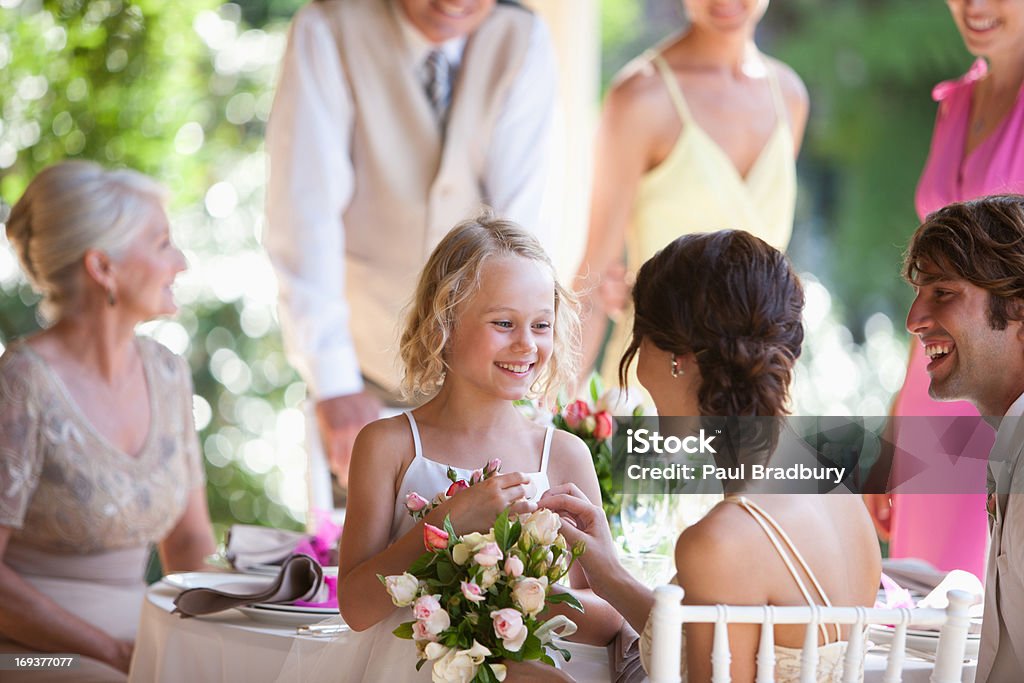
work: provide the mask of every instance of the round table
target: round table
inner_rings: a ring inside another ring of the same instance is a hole
[[[349,631],[330,637],[298,636],[294,626],[280,626],[256,622],[234,609],[197,618],[185,618],[172,614],[174,598],[180,590],[158,582],[149,588],[143,606],[129,681],[133,683],[227,683],[235,681],[249,683],[273,682],[279,679],[318,683],[311,673],[326,646],[336,647],[356,638]],[[572,654],[571,661],[563,666],[579,682],[605,683],[609,681],[608,651],[604,648],[570,643],[562,643]]]

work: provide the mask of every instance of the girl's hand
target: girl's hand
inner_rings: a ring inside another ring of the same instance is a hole
[[[530,480],[524,473],[514,472],[495,476],[459,492],[439,508],[441,515],[448,514],[454,527],[459,534],[474,532],[486,533],[500,513],[507,509],[510,515],[535,511],[537,505],[526,500]]]
[[[614,542],[604,512],[601,507],[594,505],[575,484],[567,483],[552,488],[545,493],[538,503],[539,507],[546,508],[558,513],[566,523],[562,525],[560,532],[571,546],[580,540],[586,544],[586,551],[577,560],[583,567],[590,585],[596,590],[601,581],[603,571],[611,567],[618,565]]]

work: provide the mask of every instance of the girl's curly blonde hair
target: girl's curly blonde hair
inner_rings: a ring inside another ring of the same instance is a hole
[[[559,284],[552,262],[536,238],[516,223],[495,217],[492,211],[486,210],[475,218],[458,223],[441,241],[432,253],[421,274],[414,297],[410,305],[400,343],[400,351],[404,372],[401,389],[407,399],[429,398],[438,391],[447,370],[445,350],[458,322],[459,308],[479,290],[481,273],[488,258],[513,255],[543,263],[549,268],[554,279],[554,300],[553,347],[549,361],[530,390],[529,397],[550,400],[577,375],[580,359],[580,324],[577,299],[573,292]]]

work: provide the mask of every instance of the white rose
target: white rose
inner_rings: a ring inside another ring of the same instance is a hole
[[[539,579],[526,577],[520,578],[513,588],[512,595],[514,602],[527,614],[535,616],[543,609],[548,585],[548,580],[546,576]]]
[[[436,642],[429,642],[424,648],[425,658],[429,660],[435,660],[442,657],[451,651],[448,647]]]
[[[487,655],[491,654],[489,649],[475,641],[469,650],[451,650],[435,661],[432,667],[432,682],[437,683],[469,683],[476,675],[477,669]]]
[[[496,566],[484,568],[480,575],[479,584],[483,589],[488,589],[496,583],[500,576],[500,569]]]
[[[407,606],[413,603],[417,596],[419,589],[419,582],[417,578],[411,574],[407,573],[399,575],[394,575],[385,577],[385,583],[386,589],[394,604],[399,607]]]
[[[464,565],[470,557],[488,543],[495,540],[489,535],[484,535],[477,532],[472,532],[462,537],[459,543],[454,546],[452,550],[454,561],[460,565]]]
[[[529,535],[532,540],[543,545],[551,545],[556,541],[561,524],[560,517],[549,509],[543,508],[528,515],[522,522],[523,533]]]
[[[434,635],[438,635],[448,628],[451,624],[449,615],[445,609],[438,609],[431,614],[428,618],[423,621],[425,630]]]

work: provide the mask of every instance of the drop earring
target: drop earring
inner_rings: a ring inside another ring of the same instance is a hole
[[[116,306],[117,301],[113,289],[109,288],[106,290],[107,298],[107,302],[110,308]]]
[[[673,378],[677,378],[685,374],[684,370],[680,366],[677,356],[673,354],[671,358],[671,375]]]

